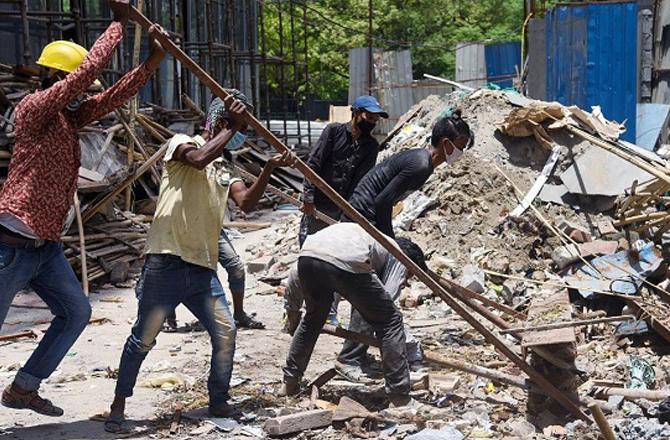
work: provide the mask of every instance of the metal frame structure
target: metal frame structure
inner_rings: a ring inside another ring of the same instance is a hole
[[[310,106],[308,57],[309,41],[306,3],[292,0],[145,0],[143,9],[146,15],[163,26],[179,46],[225,86],[240,89],[251,98],[254,105],[254,114],[265,121],[269,129],[271,120],[280,120],[280,136],[285,143],[311,146]],[[106,0],[0,0],[0,35],[14,34],[17,43],[0,52],[0,63],[32,65],[42,46],[54,39],[68,39],[88,48],[106,27],[110,18]],[[177,60],[169,55],[141,95],[142,100],[170,108],[183,108],[183,92],[204,110],[213,97],[209,89]],[[133,39],[125,39],[106,73],[108,81],[115,80],[130,68]],[[270,53],[268,49],[266,24],[268,11],[274,13],[278,19],[278,53]],[[271,88],[270,76],[280,79],[276,91]],[[297,122],[297,131],[289,133],[288,120]],[[127,27],[131,36],[135,25],[132,21]],[[145,38],[142,49],[143,54],[148,50]],[[301,125],[301,121],[307,121],[307,131]],[[295,29],[300,21],[302,32]],[[16,55],[8,58],[7,54],[12,52]]]

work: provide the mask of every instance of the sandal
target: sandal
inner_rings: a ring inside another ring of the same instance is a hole
[[[1,401],[3,406],[14,409],[28,409],[40,414],[53,417],[60,417],[64,413],[62,409],[52,404],[50,400],[40,397],[37,390],[25,393],[19,393],[11,384],[3,392]]]
[[[104,431],[114,434],[121,434],[130,432],[130,430],[127,421],[122,417],[108,417],[104,424]]]
[[[265,325],[259,321],[250,316],[245,313],[239,318],[235,318],[235,323],[238,328],[259,329],[265,329]]]

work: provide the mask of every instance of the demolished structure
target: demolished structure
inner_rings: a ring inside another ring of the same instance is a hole
[[[278,401],[261,394],[254,384],[240,384],[234,396],[249,415],[244,425],[218,421],[210,431],[189,425],[191,435],[216,435],[215,429],[253,437],[294,435],[322,438],[360,437],[367,438],[530,438],[612,438],[614,430],[623,438],[664,438],[670,429],[662,423],[668,414],[656,403],[668,397],[665,360],[656,352],[670,341],[664,318],[667,314],[667,268],[662,259],[668,222],[664,199],[668,180],[663,159],[618,141],[620,127],[592,112],[524,99],[514,94],[481,90],[428,99],[407,114],[386,144],[388,153],[425,145],[435,119],[454,108],[461,108],[478,139],[463,161],[438,171],[420,192],[396,207],[397,226],[423,246],[433,273],[424,273],[402,255],[396,255],[422,282],[414,281],[403,299],[408,325],[418,330],[431,370],[415,376],[415,397],[423,404],[417,408],[381,411],[381,400],[372,387],[364,388],[343,383],[328,384],[334,376],[329,369],[309,386],[310,397]],[[150,196],[142,214],[130,214],[119,208],[128,201],[117,197],[130,183],[142,180],[145,192],[155,191],[153,167],[160,157],[160,145],[172,132],[148,118],[138,118],[152,141],[133,140],[138,145],[156,143],[138,154],[139,169],[130,169],[92,196],[82,197],[81,217],[91,232],[79,231],[83,242],[100,239],[106,245],[84,250],[73,232],[66,236],[74,264],[89,257],[98,264],[93,271],[112,277],[122,269],[106,269],[103,248],[121,246],[121,255],[141,249],[144,222],[151,214]],[[254,250],[257,256],[287,254],[261,276],[274,283],[284,277],[295,249],[295,227],[277,225],[275,234]],[[180,391],[168,401],[169,423],[152,428],[161,435],[177,434],[181,423],[181,414],[197,404],[204,384],[175,381]],[[333,198],[384,246],[393,246],[339,197]],[[287,148],[254,118],[247,116],[253,127],[281,152]],[[333,191],[301,161],[297,168],[328,195]],[[88,168],[83,177],[98,184],[109,176]],[[114,214],[110,222],[97,227],[94,218],[106,209]],[[115,132],[105,127],[102,152],[109,152]],[[356,340],[363,336],[327,327],[324,332]],[[435,374],[434,365],[466,373]],[[244,153],[256,158],[264,152],[251,145]],[[212,80],[206,84],[225,96],[226,92]],[[605,174],[597,167],[612,162]],[[119,116],[120,126],[132,137]],[[112,151],[124,151],[116,142]]]

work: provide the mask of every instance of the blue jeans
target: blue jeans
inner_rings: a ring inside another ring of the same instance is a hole
[[[91,308],[88,300],[84,294],[78,280],[63,253],[61,243],[48,242],[38,249],[21,249],[0,243],[0,329],[6,317],[13,299],[18,291],[28,287],[32,288],[36,293],[48,306],[55,317],[39,344],[26,363],[19,371],[14,381],[19,387],[30,391],[37,390],[43,380],[49,377],[58,366],[68,351],[86,327],[91,315]]]
[[[229,387],[232,374],[235,345],[236,328],[226,300],[223,288],[214,270],[186,262],[177,256],[166,254],[148,254],[136,290],[138,301],[138,316],[124,347],[120,363],[118,378],[115,392],[117,396],[131,397],[142,362],[152,348],[166,318],[182,302],[203,325],[210,335],[212,347],[211,367],[208,385],[210,405],[215,406],[229,400]]]
[[[223,229],[222,228],[219,239],[219,254],[218,261],[228,274],[228,282],[231,292],[236,293],[244,292],[245,288],[245,268],[244,263],[239,256],[233,246],[232,242]]]

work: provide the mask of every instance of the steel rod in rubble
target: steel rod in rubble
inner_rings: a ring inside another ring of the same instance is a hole
[[[512,362],[521,369],[549,396],[557,401],[575,416],[592,424],[592,421],[584,411],[574,402],[522,359],[500,339],[487,328],[449,293],[444,289],[399,249],[393,243],[391,239],[383,234],[370,223],[341,196],[335,191],[303,161],[297,158],[295,167],[311,182],[328,197],[351,219],[357,223],[378,242],[393,255],[414,275],[439,296],[457,313],[462,317]],[[201,67],[185,53],[169,38],[159,33],[157,36],[164,48],[176,58],[216,95],[222,99],[226,99],[229,95],[223,87],[219,84]],[[247,111],[243,114],[247,123],[262,137],[279,152],[291,151],[277,137]],[[133,7],[131,7],[131,18],[145,29],[149,28],[153,23]]]

